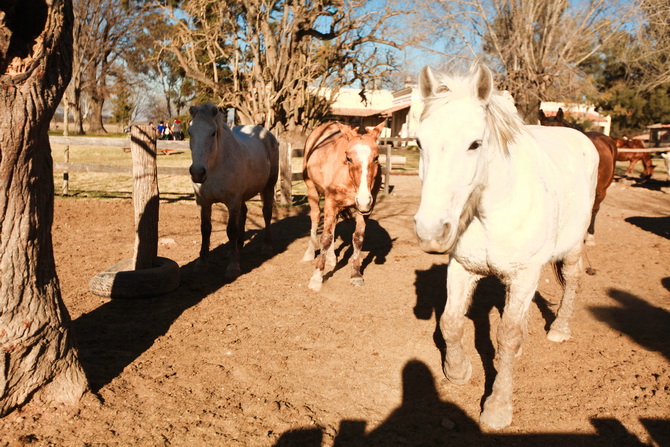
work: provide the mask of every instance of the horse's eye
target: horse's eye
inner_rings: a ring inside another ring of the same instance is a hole
[[[478,149],[481,145],[481,140],[476,140],[469,146],[468,150],[474,150]]]
[[[351,157],[347,156],[346,158],[346,162],[348,163],[352,163],[352,161]]]
[[[213,132],[211,136],[211,137],[215,137],[216,136],[216,132]]]

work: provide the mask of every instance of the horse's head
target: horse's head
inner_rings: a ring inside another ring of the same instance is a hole
[[[379,170],[379,148],[376,141],[385,125],[384,121],[377,126],[363,134],[358,134],[357,130],[345,125],[338,124],[342,137],[346,141],[345,152],[345,162],[348,168],[350,176],[356,188],[355,205],[359,212],[366,214],[370,213],[374,203],[373,190]]]
[[[423,183],[420,206],[415,218],[415,230],[421,247],[424,251],[441,253],[450,252],[454,247],[461,232],[472,221],[488,171],[489,158],[506,156],[508,146],[514,139],[521,122],[512,103],[500,93],[494,92],[492,72],[485,66],[476,64],[467,76],[443,77],[437,81],[429,67],[425,67],[420,76],[420,88],[424,101],[424,109],[416,135],[421,152],[419,173]]]
[[[212,169],[216,154],[219,135],[218,134],[219,130],[218,122],[220,118],[218,108],[213,104],[210,103],[199,106],[192,106],[189,110],[192,120],[189,126],[190,146],[192,158],[192,163],[189,170],[193,183],[202,183],[206,180],[208,171]]]

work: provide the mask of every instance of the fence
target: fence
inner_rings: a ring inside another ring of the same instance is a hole
[[[132,165],[111,165],[84,163],[74,163],[69,161],[69,146],[84,146],[118,148],[130,151],[130,138],[124,138],[86,137],[50,136],[49,140],[52,145],[66,146],[64,162],[54,162],[54,170],[64,172],[63,193],[68,195],[69,183],[69,172],[88,172],[132,174]],[[280,173],[278,181],[280,196],[280,203],[288,205],[292,204],[292,182],[302,180],[302,172],[292,172],[292,157],[303,157],[303,149],[293,149],[290,143],[280,142]],[[405,157],[391,155],[392,144],[383,144],[379,147],[385,152],[380,157],[380,162],[383,166],[384,190],[388,194],[390,190],[390,175],[393,164],[402,164],[406,162]],[[156,151],[168,155],[172,152],[190,150],[188,141],[157,140]],[[158,175],[189,175],[188,168],[184,167],[166,167],[158,166],[157,171]]]

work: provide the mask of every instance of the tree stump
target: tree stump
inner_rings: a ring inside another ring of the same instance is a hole
[[[173,291],[179,286],[179,267],[173,260],[157,257],[158,243],[159,195],[157,177],[155,133],[148,127],[131,126],[131,151],[133,162],[133,192],[134,212],[136,231],[133,258],[118,263],[91,279],[89,286],[91,292],[99,296],[114,298],[139,298],[157,296]]]

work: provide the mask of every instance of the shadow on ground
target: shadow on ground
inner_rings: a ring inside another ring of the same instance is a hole
[[[645,445],[616,419],[591,419],[595,434],[547,433],[523,434],[483,433],[478,424],[456,405],[440,399],[433,376],[425,364],[413,359],[405,365],[403,372],[403,399],[401,405],[396,409],[377,427],[370,430],[365,420],[341,420],[332,445],[336,447],[348,447],[405,446],[409,447],[430,446],[487,446],[491,445],[536,446],[638,446]],[[333,436],[320,427],[307,427],[283,433],[274,447],[322,447],[325,436]],[[670,440],[670,419],[662,420],[640,420],[651,436],[660,445],[667,445]]]
[[[658,217],[634,216],[625,219],[625,221],[638,227],[646,231],[653,233],[666,239],[670,239],[670,216]]]
[[[588,309],[597,319],[609,325],[614,329],[625,334],[638,344],[648,350],[658,352],[670,360],[670,339],[667,334],[670,327],[670,312],[650,304],[642,298],[628,292],[616,289],[609,289],[608,294],[614,301],[614,305],[606,307],[602,306],[593,306]]]
[[[79,317],[72,323],[77,337],[80,359],[88,377],[91,389],[96,392],[118,375],[141,354],[151,347],[157,338],[165,334],[177,318],[186,310],[195,305],[230,282],[224,275],[227,259],[228,243],[211,250],[208,274],[193,274],[194,260],[180,268],[181,283],[178,289],[160,297],[144,299],[113,299],[93,311]],[[272,224],[274,255],[284,252],[293,241],[307,235],[309,230],[309,220],[304,214],[285,218]],[[240,263],[243,274],[248,274],[270,259],[262,250],[262,230],[247,231],[247,243],[241,252]]]

